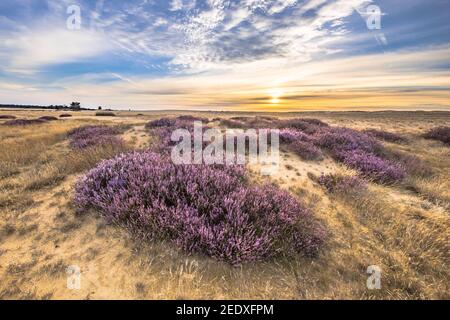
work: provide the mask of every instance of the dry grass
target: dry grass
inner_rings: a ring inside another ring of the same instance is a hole
[[[123,229],[107,224],[94,214],[78,214],[71,205],[72,188],[77,177],[100,161],[131,148],[142,148],[151,143],[151,137],[146,137],[143,123],[162,114],[146,113],[139,117],[127,112],[120,113],[113,119],[98,119],[92,114],[82,112],[69,119],[25,127],[0,127],[0,147],[8,152],[0,153],[0,274],[0,299],[83,299],[98,298],[149,299],[437,299],[450,299],[449,251],[450,149],[437,142],[420,139],[419,134],[430,127],[449,123],[449,114],[432,114],[346,113],[310,115],[324,121],[359,129],[374,128],[400,133],[408,137],[408,142],[400,146],[388,145],[406,153],[415,154],[434,170],[432,177],[412,176],[403,186],[387,187],[371,184],[366,192],[350,195],[329,195],[310,178],[322,172],[348,174],[354,173],[328,159],[321,162],[304,162],[292,154],[283,152],[279,173],[271,180],[295,194],[310,206],[329,231],[325,247],[318,258],[282,259],[235,267],[201,256],[187,256],[166,243],[143,244],[133,240]],[[131,126],[123,135],[129,146],[125,149],[110,145],[79,152],[69,149],[66,134],[71,128],[100,121],[109,124]],[[82,273],[82,286],[80,290],[67,290],[65,268],[70,265],[79,265]],[[382,290],[368,290],[366,286],[368,265],[379,265],[382,270]],[[38,117],[46,114],[36,111],[20,112],[17,117]],[[200,113],[195,115],[213,118],[218,114]]]

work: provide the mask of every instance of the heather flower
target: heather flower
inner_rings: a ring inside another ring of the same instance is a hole
[[[306,134],[302,132],[295,129],[291,129],[287,128],[289,129],[284,129],[280,130],[279,135],[280,142],[283,143],[288,144],[297,141],[312,142],[314,139],[314,137]]]
[[[440,126],[442,127],[433,128],[423,135],[427,139],[431,139],[440,141],[450,146],[450,127],[446,126]]]
[[[416,156],[402,152],[394,151],[395,152],[390,152],[386,155],[390,160],[394,161],[402,166],[408,174],[423,177],[428,177],[433,174],[432,169],[426,163]]]
[[[147,123],[145,127],[148,129],[150,129],[162,127],[170,127],[175,125],[175,120],[170,118],[162,118],[160,119],[154,120]]]
[[[340,160],[340,153],[348,151],[353,151],[357,150],[373,154],[379,154],[383,149],[382,145],[372,137],[358,131],[346,128],[338,127],[334,128],[327,128],[326,130],[322,130],[317,136],[317,145],[328,150],[336,160]]]
[[[324,231],[313,218],[312,213],[288,193],[269,185],[251,185],[243,166],[174,165],[166,156],[147,151],[120,155],[114,159],[105,161],[91,171],[76,184],[75,202],[80,209],[92,208],[100,211],[105,218],[125,225],[135,233],[145,239],[166,239],[176,244],[189,253],[202,253],[233,264],[270,258],[280,254],[292,254],[296,252],[308,255],[316,254],[324,238]]]
[[[344,164],[359,171],[361,175],[374,181],[380,183],[389,184],[401,182],[405,178],[406,174],[405,170],[399,165],[391,161],[384,159],[372,154],[359,150],[355,150],[351,151],[345,151],[339,154],[342,159]]]
[[[4,120],[2,119],[9,120],[16,119],[16,116],[12,115],[0,115],[0,120]]]
[[[307,134],[314,134],[321,130],[323,128],[327,128],[328,126],[329,125],[317,119],[301,118],[295,118],[297,119],[292,119],[279,121],[278,126],[280,128],[291,128],[299,130]]]
[[[73,149],[84,149],[98,145],[109,144],[119,145],[124,143],[121,138],[117,137],[121,132],[118,128],[116,128],[105,126],[83,126],[72,130],[67,134],[70,139],[70,147]]]

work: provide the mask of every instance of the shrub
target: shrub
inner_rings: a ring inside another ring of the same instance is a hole
[[[228,119],[222,119],[220,124],[228,128],[246,128],[247,126],[244,122],[236,120]]]
[[[311,142],[314,140],[313,136],[308,135],[302,132],[295,129],[283,129],[279,131],[279,138],[281,143],[289,144],[295,141],[298,141]]]
[[[331,152],[331,155],[337,160],[342,160],[340,156],[343,152],[356,150],[374,154],[379,154],[383,149],[382,145],[372,137],[352,129],[338,127],[336,128],[327,128],[326,130],[322,130],[317,136],[317,145]]]
[[[367,189],[367,185],[365,181],[357,177],[351,176],[331,175],[333,174],[325,175],[322,174],[318,180],[319,184],[323,186],[327,191],[331,193],[348,194],[357,194],[362,192]]]
[[[194,120],[186,120],[191,116],[183,116],[174,119],[164,118],[152,121],[146,124],[146,128],[151,131],[152,134],[157,137],[159,141],[156,146],[153,147],[154,151],[163,152],[168,152],[170,147],[178,143],[171,141],[171,136],[173,131],[177,129],[185,129],[189,131],[193,136],[194,128]],[[203,132],[211,127],[202,125]],[[208,143],[204,141],[203,145],[206,146]],[[197,117],[195,121],[200,121]]]
[[[48,121],[54,121],[59,119],[53,116],[43,116],[38,118],[39,120]]]
[[[107,111],[99,111],[95,113],[95,116],[111,116],[113,117],[117,115],[113,112]]]
[[[10,120],[3,123],[3,125],[12,126],[23,126],[27,125],[40,124],[45,123],[45,121],[40,119],[13,119],[15,120]]]
[[[70,139],[70,144],[71,148],[76,149],[85,149],[96,145],[107,144],[123,144],[123,140],[115,135],[122,133],[119,129],[111,127],[105,126],[83,126],[72,130],[67,134]]]
[[[0,119],[10,120],[15,119],[16,119],[16,116],[12,115],[0,115]]]
[[[385,131],[378,130],[374,129],[369,129],[362,131],[366,134],[385,141],[390,142],[399,143],[404,142],[407,140],[405,138],[397,134]]]
[[[293,119],[283,120],[278,122],[278,127],[281,128],[293,128],[301,131],[308,134],[314,134],[318,132],[322,128],[327,128],[328,126],[329,125],[317,119],[299,118],[295,118],[297,119]]]
[[[200,121],[204,123],[208,123],[209,121],[209,119],[204,117],[200,117],[189,115],[182,115],[177,117],[177,120],[184,121],[194,122],[195,121]]]
[[[176,122],[175,119],[167,118],[163,118],[155,120],[154,120],[147,123],[145,126],[147,129],[151,129],[161,127],[167,127],[174,126]]]
[[[433,173],[432,169],[426,163],[416,156],[397,151],[387,153],[387,158],[400,164],[405,170],[409,174],[422,177],[430,177]]]
[[[58,117],[63,118],[72,117],[72,115],[70,114],[62,114]]]
[[[379,183],[390,184],[401,182],[406,176],[405,170],[399,165],[391,161],[379,157],[375,155],[358,150],[351,151],[348,151],[341,153],[341,157],[346,165],[359,171],[361,175],[374,181]]]
[[[322,151],[313,144],[312,143],[298,140],[289,144],[289,149],[299,156],[301,158],[304,160],[318,160],[323,159]]]
[[[251,185],[243,167],[236,166],[174,165],[168,158],[148,151],[130,153],[102,162],[98,167],[93,169],[76,184],[75,202],[79,208],[85,210],[91,208],[98,210],[109,220],[129,227],[133,233],[145,239],[165,239],[177,244],[187,253],[201,253],[236,265],[244,262],[260,260],[282,254],[292,254],[296,252],[308,255],[316,254],[324,238],[324,231],[313,218],[311,212],[286,192],[269,185],[259,186]]]
[[[434,128],[430,130],[426,133],[424,134],[424,138],[429,139],[437,140],[442,142],[448,145],[450,145],[450,127],[446,126],[442,126],[440,127]]]

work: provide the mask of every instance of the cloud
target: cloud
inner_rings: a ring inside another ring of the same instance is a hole
[[[78,30],[69,30],[64,28],[46,27],[41,27],[32,30],[28,29],[19,33],[15,32],[0,36],[3,46],[1,50],[3,54],[3,67],[7,70],[11,70],[16,72],[31,73],[46,66],[72,62],[77,62],[81,60],[97,56],[111,49],[111,45],[103,34],[92,31]]]
[[[32,17],[20,16],[20,21],[26,21],[17,28],[18,17],[0,17],[0,65],[6,79],[0,87],[4,97],[19,97],[20,88],[34,88],[32,97],[38,101],[57,99],[78,99],[87,104],[143,108],[213,108],[257,108],[268,107],[266,97],[271,90],[282,89],[285,99],[280,98],[279,108],[299,108],[313,105],[330,106],[335,100],[338,105],[355,105],[362,102],[372,105],[379,104],[383,95],[396,105],[427,100],[445,106],[445,91],[431,88],[448,88],[448,48],[419,46],[410,51],[394,50],[395,41],[411,43],[414,37],[428,37],[428,30],[416,31],[417,23],[396,25],[393,38],[384,28],[382,33],[369,32],[357,14],[373,1],[361,0],[182,0],[163,1],[133,0],[125,2],[106,2],[78,1],[82,9],[83,27],[79,32],[65,29],[66,7],[71,1],[63,2],[48,1],[48,17]],[[103,70],[74,71],[63,67],[70,62],[83,63],[92,59],[106,60]],[[55,69],[71,70],[70,76],[53,71]],[[26,79],[26,83],[17,78],[20,72]],[[416,88],[424,88],[422,97]],[[399,98],[403,93],[405,102]]]
[[[170,10],[173,11],[185,10],[189,10],[194,8],[196,4],[196,1],[194,0],[171,0],[170,5]]]

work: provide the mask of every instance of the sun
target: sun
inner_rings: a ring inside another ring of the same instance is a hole
[[[283,91],[282,90],[278,88],[274,88],[269,91],[269,94],[271,98],[270,102],[272,103],[270,104],[276,104],[280,103],[281,99],[279,98],[283,95]]]

